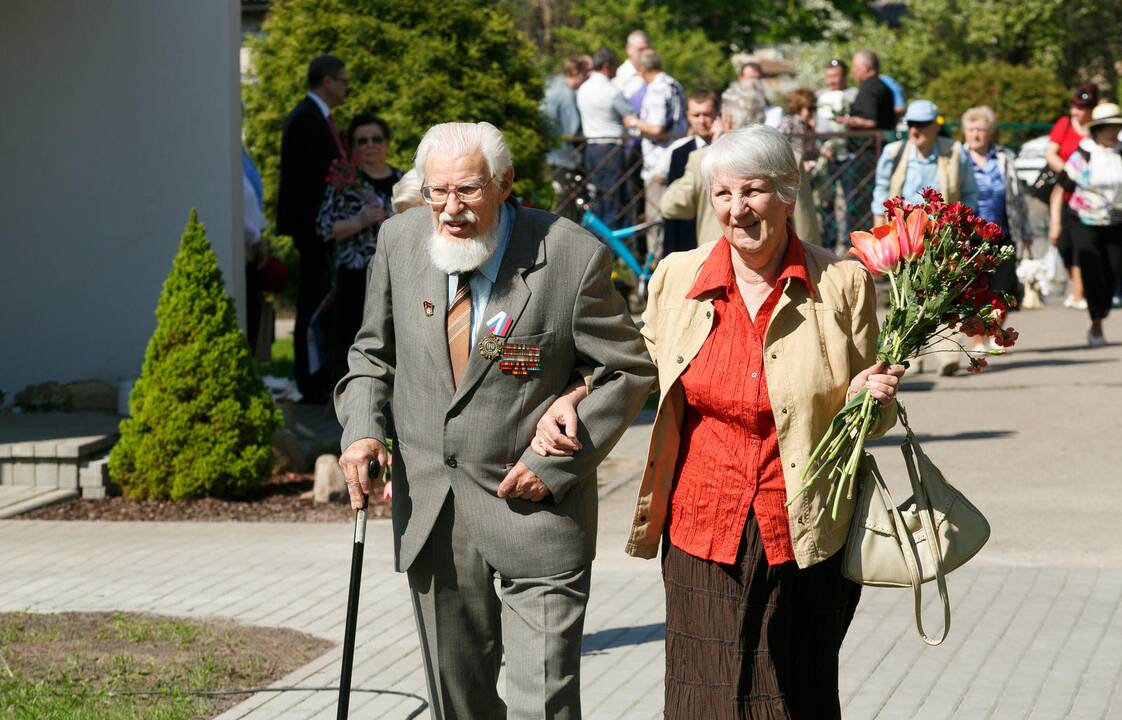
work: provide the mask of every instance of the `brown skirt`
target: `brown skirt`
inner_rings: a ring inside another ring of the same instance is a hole
[[[793,561],[774,567],[767,564],[756,516],[750,512],[735,564],[722,564],[696,558],[671,545],[664,536],[662,564],[666,596],[666,641],[665,720],[788,720],[841,718],[838,690],[838,654],[860,597],[860,586],[840,574],[842,552],[808,569],[799,569]]]

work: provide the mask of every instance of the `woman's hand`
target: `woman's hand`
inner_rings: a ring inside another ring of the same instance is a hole
[[[543,457],[554,456],[571,456],[583,446],[576,438],[578,421],[577,406],[589,394],[585,383],[581,381],[572,385],[554,401],[537,423],[535,435],[530,444],[531,449],[537,454]]]
[[[863,389],[867,389],[872,397],[883,405],[889,404],[895,397],[899,384],[900,378],[904,375],[905,369],[903,365],[894,365],[887,368],[883,362],[878,362],[872,366],[860,372],[851,380],[846,397],[847,403]]]

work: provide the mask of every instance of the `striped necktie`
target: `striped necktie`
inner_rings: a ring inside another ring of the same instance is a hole
[[[457,290],[449,307],[446,321],[448,346],[453,376],[454,388],[458,386],[468,362],[470,355],[472,300],[470,281],[471,272],[459,274]]]

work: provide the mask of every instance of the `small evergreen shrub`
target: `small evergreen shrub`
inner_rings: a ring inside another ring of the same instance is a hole
[[[129,402],[131,416],[120,423],[120,439],[112,451],[109,462],[110,475],[128,497],[178,500],[200,496],[241,497],[268,479],[273,465],[271,438],[283,419],[257,374],[246,340],[237,323],[233,301],[228,297],[216,259],[195,210],[191,211],[171,272],[164,284],[156,312],[157,326],[147,347],[141,375],[133,387]]]

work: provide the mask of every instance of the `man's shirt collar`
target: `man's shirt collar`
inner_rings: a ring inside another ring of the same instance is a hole
[[[313,92],[309,91],[307,95],[317,106],[324,117],[327,118],[330,114],[330,109],[324,101],[317,95]]]

